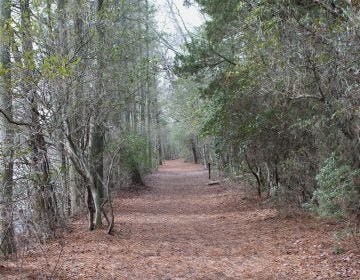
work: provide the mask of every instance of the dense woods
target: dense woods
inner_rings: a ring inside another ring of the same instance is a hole
[[[279,206],[300,207],[316,211],[323,216],[348,217],[355,223],[359,222],[360,207],[359,164],[360,133],[359,92],[359,47],[360,43],[359,24],[359,1],[231,1],[195,1],[209,18],[197,33],[191,35],[191,39],[185,44],[186,50],[176,56],[175,71],[181,78],[176,81],[174,99],[185,99],[178,116],[185,123],[191,123],[191,131],[182,127],[182,135],[186,135],[189,142],[195,135],[209,151],[208,156],[225,175],[235,177],[245,173],[251,175],[243,177],[253,184],[259,196],[266,196]],[[190,6],[193,1],[186,1]]]
[[[111,232],[113,225],[113,219],[111,207],[111,187],[125,186],[131,183],[142,184],[142,175],[156,167],[160,158],[159,108],[157,98],[157,71],[155,63],[159,55],[156,51],[156,43],[152,29],[154,24],[154,10],[148,1],[93,1],[63,0],[55,1],[3,0],[1,4],[1,127],[0,134],[1,138],[0,247],[3,254],[13,253],[16,249],[15,235],[22,235],[27,242],[33,238],[41,241],[58,235],[65,226],[67,217],[81,213],[87,208],[90,230],[101,226],[104,217]]]
[[[354,238],[359,234],[360,197],[360,3],[356,0],[280,0],[276,1],[254,0],[206,0],[184,1],[184,6],[197,6],[206,19],[203,25],[193,30],[182,29],[183,22],[174,8],[169,10],[177,26],[178,37],[175,43],[157,27],[155,4],[149,0],[43,0],[0,0],[1,63],[0,72],[0,253],[6,255],[59,236],[65,231],[70,217],[87,214],[88,230],[106,227],[109,234],[115,227],[111,193],[131,185],[143,185],[144,175],[154,171],[165,160],[181,158],[206,166],[209,162],[217,175],[235,180],[243,180],[253,187],[259,197],[278,207],[295,208],[316,212],[320,216],[347,220]]]

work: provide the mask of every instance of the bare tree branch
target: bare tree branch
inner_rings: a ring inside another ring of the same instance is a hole
[[[5,117],[8,122],[16,125],[23,126],[27,126],[34,127],[34,125],[30,123],[19,121],[14,120],[14,119],[7,115],[7,114],[4,110],[0,108],[0,113]]]

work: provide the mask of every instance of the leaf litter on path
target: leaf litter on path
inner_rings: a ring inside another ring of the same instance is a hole
[[[342,254],[333,254],[334,246],[333,234],[337,227],[336,223],[327,226],[310,216],[283,217],[274,209],[259,201],[240,185],[235,188],[223,183],[216,185],[208,185],[207,171],[201,166],[176,160],[169,161],[157,172],[147,177],[147,189],[136,192],[121,191],[114,202],[116,214],[115,230],[113,235],[107,235],[105,229],[87,232],[84,219],[74,221],[71,226],[72,230],[64,236],[61,250],[57,241],[49,243],[46,248],[46,262],[42,251],[23,256],[21,272],[17,262],[8,261],[0,267],[0,279],[145,279],[240,279],[360,279],[360,264],[359,251],[355,249],[351,240],[345,240],[341,245],[343,250]]]

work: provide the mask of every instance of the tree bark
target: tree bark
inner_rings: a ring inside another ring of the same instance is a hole
[[[13,159],[14,133],[11,124],[4,117],[0,117],[0,151],[1,155],[0,164],[0,249],[3,254],[6,255],[16,252],[15,235],[13,221],[13,206],[12,202],[13,196]],[[0,19],[2,31],[1,38],[1,64],[4,71],[1,78],[0,108],[2,108],[11,119],[13,116],[13,108],[12,104],[13,100],[12,94],[11,75],[10,46],[11,39],[9,29],[10,27],[8,22],[11,18],[11,0],[0,0],[1,17]]]
[[[95,210],[95,227],[99,227],[102,225],[101,212],[102,204],[104,196],[104,192],[102,183],[103,179],[103,168],[105,141],[105,129],[99,115],[93,119],[93,125],[91,137],[91,144],[90,151],[91,155],[90,159],[93,163],[89,164],[93,167],[91,169],[92,183],[90,189]],[[103,12],[103,0],[97,0],[97,13],[98,23],[96,29],[98,38],[97,47],[98,47],[97,54],[97,63],[96,86],[96,97],[99,101],[98,108],[101,107],[101,100],[103,97],[104,91],[103,84],[104,58],[102,49],[104,45],[105,35],[102,24]]]
[[[190,141],[191,145],[191,149],[193,157],[193,160],[195,164],[198,164],[198,160],[196,146],[195,140],[192,137]]]
[[[20,0],[22,35],[22,40],[25,70],[23,88],[24,92],[28,97],[30,101],[29,107],[31,123],[30,132],[30,146],[32,151],[31,160],[31,170],[34,175],[33,184],[35,196],[34,207],[35,223],[39,225],[45,238],[49,237],[55,233],[55,226],[58,221],[57,205],[54,188],[50,181],[50,161],[48,155],[47,147],[40,118],[40,113],[38,107],[38,98],[36,90],[32,84],[36,82],[32,69],[35,62],[31,37],[29,35],[31,28],[31,13],[29,0]]]

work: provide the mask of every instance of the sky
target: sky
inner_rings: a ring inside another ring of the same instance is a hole
[[[184,0],[151,0],[157,11],[156,15],[157,27],[156,29],[159,36],[159,42],[165,47],[161,50],[164,62],[164,65],[170,66],[175,55],[181,48],[185,41],[183,37],[188,37],[186,32],[194,32],[196,28],[203,24],[205,21],[204,17],[201,13],[198,6],[194,5],[188,6],[183,5]],[[169,7],[169,3],[173,4],[171,8]],[[175,19],[173,18],[175,13]]]
[[[180,27],[185,34],[187,30],[191,32],[205,22],[205,20],[198,7],[194,6],[186,7],[183,4],[183,0],[151,0],[157,10],[156,20],[157,22],[157,31],[164,36],[166,43],[164,43],[163,39],[160,39],[164,47],[162,50],[163,60],[163,65],[164,69],[170,69],[162,72],[159,77],[159,88],[162,93],[159,97],[165,104],[169,104],[168,99],[172,91],[172,85],[171,81],[175,78],[170,70],[173,59],[175,56],[174,50],[180,51],[181,45],[184,41],[181,35],[177,30],[176,25],[169,7],[168,1],[174,3],[173,12],[178,13],[177,20],[181,26]],[[167,117],[169,122],[172,122],[171,113],[165,105],[163,114]]]
[[[178,17],[178,20],[181,24],[183,19],[186,27],[189,31],[193,31],[197,27],[201,25],[204,21],[203,17],[196,6],[185,7],[183,4],[183,0],[169,0],[175,4],[173,8],[175,12],[179,11],[180,17]],[[159,25],[159,30],[169,33],[176,33],[176,28],[166,0],[153,0],[154,5],[158,8],[158,13],[157,18]]]

